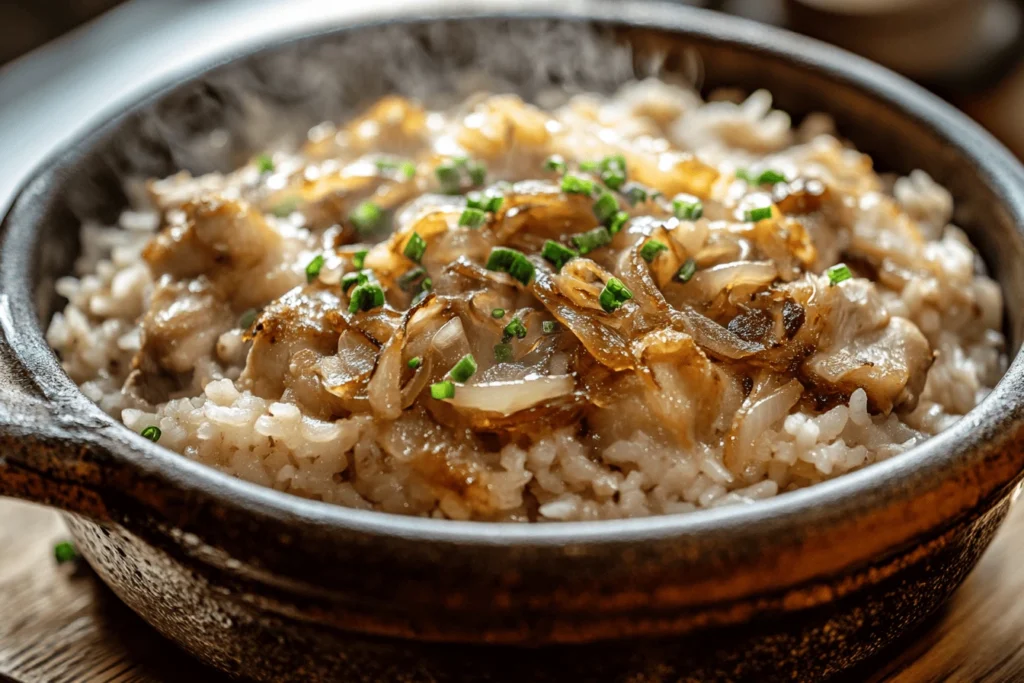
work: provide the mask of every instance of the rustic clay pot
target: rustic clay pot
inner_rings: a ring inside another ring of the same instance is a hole
[[[542,84],[607,91],[630,76],[614,46],[629,45],[639,74],[652,64],[698,77],[705,88],[724,84],[772,90],[780,107],[795,114],[829,111],[843,133],[887,171],[926,170],[956,197],[957,215],[1005,291],[1011,352],[1015,354],[1024,330],[1024,173],[1010,155],[968,119],[908,82],[854,56],[796,36],[722,16],[665,4],[601,3],[584,10],[551,9],[546,17],[518,15],[511,0],[501,18],[433,12],[373,26],[328,26],[321,34],[283,41],[253,35],[251,51],[149,95],[38,168],[4,221],[0,250],[0,492],[61,507],[88,561],[119,596],[156,628],[199,658],[225,671],[263,681],[546,681],[803,680],[827,677],[866,659],[936,610],[970,571],[1006,514],[1024,464],[1024,370],[1018,357],[995,391],[953,428],[905,454],[823,484],[757,504],[647,519],[542,525],[463,523],[359,511],[292,497],[219,474],[149,442],[99,411],[64,374],[41,332],[56,305],[53,278],[70,271],[81,217],[110,218],[124,203],[119,180],[126,174],[164,175],[182,166],[198,171],[230,166],[257,149],[242,91],[288,116],[295,131],[325,116],[343,116],[395,87],[427,88],[432,96],[458,85],[449,75],[483,67],[493,84],[531,96]],[[557,46],[605,46],[567,52]],[[411,86],[398,74],[415,72]]]

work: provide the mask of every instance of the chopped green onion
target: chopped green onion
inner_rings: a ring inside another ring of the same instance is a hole
[[[455,396],[455,387],[453,382],[447,380],[431,384],[430,389],[431,397],[438,400],[450,399]]]
[[[666,251],[668,248],[665,244],[657,240],[649,240],[641,247],[640,254],[643,259],[649,263],[651,263],[658,254],[663,251]]]
[[[487,218],[486,212],[480,209],[474,208],[466,208],[459,217],[458,225],[476,229],[483,225]]]
[[[421,267],[415,267],[400,276],[397,281],[399,288],[403,291],[410,291],[417,281],[426,274],[426,270]]]
[[[613,235],[618,233],[623,228],[625,224],[630,218],[629,212],[621,211],[617,211],[608,224],[609,233]]]
[[[578,252],[552,240],[547,240],[544,244],[541,253],[542,257],[553,264],[558,271],[571,259],[579,256]]]
[[[525,285],[529,284],[535,273],[535,268],[525,255],[516,250],[503,247],[494,247],[490,254],[485,267],[489,270],[506,272]]]
[[[569,194],[580,194],[589,195],[593,193],[594,189],[594,184],[591,180],[567,173],[563,176],[561,186],[562,191]]]
[[[463,383],[471,377],[477,371],[478,366],[472,354],[465,354],[448,373],[452,380],[459,383]]]
[[[432,290],[432,278],[426,277],[421,282],[419,286],[420,290],[413,298],[411,302],[411,306],[416,306],[426,298]]]
[[[492,318],[497,319],[504,317],[506,312],[504,308],[494,308],[491,313]]]
[[[484,184],[487,172],[485,167],[478,162],[473,162],[467,165],[467,173],[471,181],[474,186],[480,186]]]
[[[750,173],[746,168],[740,168],[735,170],[735,177],[746,182],[749,184],[755,184],[756,180]]]
[[[454,162],[449,161],[438,165],[435,169],[435,174],[440,184],[442,191],[448,194],[453,194],[458,193],[461,183],[460,171]]]
[[[506,362],[511,360],[513,356],[513,350],[511,345],[507,343],[501,343],[493,346],[494,356],[497,363]]]
[[[296,211],[299,205],[299,198],[295,197],[290,197],[283,200],[271,208],[271,213],[277,217],[284,218],[289,216]]]
[[[584,255],[611,242],[611,234],[605,226],[600,226],[589,231],[572,236],[571,241],[577,248],[580,254]]]
[[[622,171],[624,174],[626,171],[626,161],[624,155],[618,154],[620,155],[610,155],[603,158],[599,164],[600,170],[605,171],[615,169]]]
[[[357,269],[361,269],[364,267],[365,259],[368,253],[368,250],[362,250],[356,251],[353,255],[353,264]]]
[[[547,158],[544,163],[544,169],[550,171],[562,173],[566,171],[566,163],[563,157],[556,154]]]
[[[256,167],[259,173],[269,173],[274,171],[275,166],[272,157],[268,154],[260,154],[255,158]]]
[[[305,272],[307,280],[307,283],[311,283],[319,276],[325,261],[323,254],[318,254],[309,262],[305,268]]]
[[[772,218],[772,210],[771,206],[764,206],[766,207],[761,207],[745,210],[743,215],[746,222],[756,222],[762,220]]]
[[[514,337],[521,339],[525,337],[528,331],[525,325],[518,317],[514,317],[505,327],[503,331],[503,343],[506,343]]]
[[[253,308],[249,308],[239,317],[239,327],[244,330],[247,330],[256,320],[258,313],[257,309]]]
[[[586,172],[593,172],[598,171],[600,167],[598,162],[592,161],[583,161],[578,164],[580,170]]]
[[[555,321],[542,321],[542,329],[545,334],[552,334],[557,331],[558,327],[558,323]]]
[[[375,165],[379,171],[388,171],[395,170],[398,166],[398,162],[392,159],[385,159],[379,159],[375,161]]]
[[[356,286],[351,292],[350,297],[349,312],[354,314],[360,311],[367,311],[384,305],[385,301],[385,296],[383,290],[379,284],[371,282],[366,282]]]
[[[369,271],[361,270],[362,271],[350,272],[342,276],[340,283],[341,288],[343,292],[347,292],[353,285],[361,285],[369,282],[371,273]]]
[[[772,185],[786,181],[786,177],[781,173],[772,169],[766,169],[756,176],[753,176],[747,169],[738,169],[736,172],[736,177],[752,185],[763,185],[768,184]]]
[[[484,210],[486,205],[483,194],[477,191],[473,191],[466,194],[467,208],[474,209]]]
[[[416,263],[420,263],[425,252],[427,245],[424,239],[417,232],[413,232],[403,250],[405,256]]]
[[[691,257],[686,260],[682,265],[680,269],[677,273],[676,277],[680,282],[685,283],[689,281],[696,272],[697,268],[695,260]]]
[[[375,230],[380,224],[383,217],[383,211],[377,204],[368,201],[359,204],[349,216],[350,221],[354,224],[358,232],[365,233]]]
[[[407,367],[414,370],[418,369],[422,364],[422,358],[418,356],[410,358],[407,362]]]
[[[598,220],[602,224],[607,224],[614,216],[619,208],[618,203],[612,194],[608,192],[603,192],[593,205],[593,211]]]
[[[140,433],[143,437],[155,443],[160,439],[162,432],[160,428],[153,425],[151,425],[144,428]]]
[[[601,173],[602,182],[612,190],[618,190],[626,182],[626,176],[623,170],[616,168],[609,168]]]
[[[79,559],[79,554],[76,548],[71,542],[65,541],[57,543],[54,547],[54,558],[57,564],[64,564],[75,561]]]
[[[647,189],[643,186],[637,183],[628,183],[622,190],[622,192],[632,206],[633,205],[647,201],[649,194]]]
[[[701,201],[697,198],[691,195],[683,194],[679,194],[672,200],[673,213],[676,218],[682,220],[698,220],[703,214],[703,206]]]
[[[622,306],[625,301],[634,298],[629,289],[617,278],[611,277],[606,283],[599,297],[599,301],[602,307],[605,311],[610,313]]]
[[[827,269],[826,272],[830,282],[830,286],[834,286],[853,277],[852,273],[849,268],[843,263],[839,263]]]
[[[467,208],[480,210],[493,213],[499,211],[504,201],[504,197],[499,193],[489,191],[485,193],[477,192],[470,192],[467,196]]]
[[[405,179],[410,180],[415,177],[416,173],[416,164],[412,161],[405,161],[400,164],[399,169],[401,173],[405,178]]]
[[[504,201],[504,196],[500,194],[491,194],[484,208],[487,212],[495,213],[499,211],[503,205]]]

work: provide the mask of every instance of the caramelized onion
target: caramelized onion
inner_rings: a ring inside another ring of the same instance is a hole
[[[555,375],[551,376],[530,375],[520,380],[490,382],[472,385],[458,385],[454,398],[447,401],[457,408],[470,409],[507,416],[517,413],[571,394],[575,388],[575,378],[570,375]]]

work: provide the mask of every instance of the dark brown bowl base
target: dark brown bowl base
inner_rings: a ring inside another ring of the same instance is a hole
[[[826,680],[861,663],[922,623],[955,591],[975,565],[1009,510],[1011,499],[1009,494],[939,534],[871,568],[870,574],[886,578],[820,607],[763,617],[745,625],[662,639],[605,642],[586,645],[529,648],[432,644],[372,637],[326,627],[314,610],[293,603],[287,615],[259,608],[262,586],[233,582],[207,565],[171,556],[117,526],[96,524],[74,515],[67,515],[70,528],[91,565],[120,598],[159,631],[208,664],[229,673],[258,681],[401,683],[472,681],[554,683],[594,681],[628,681],[632,683],[665,683],[673,681],[793,681]]]

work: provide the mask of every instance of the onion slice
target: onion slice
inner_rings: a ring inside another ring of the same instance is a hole
[[[454,398],[446,401],[456,408],[477,410],[507,416],[573,393],[575,386],[575,378],[571,375],[535,375],[529,375],[522,380],[490,382],[470,385],[457,385]]]

